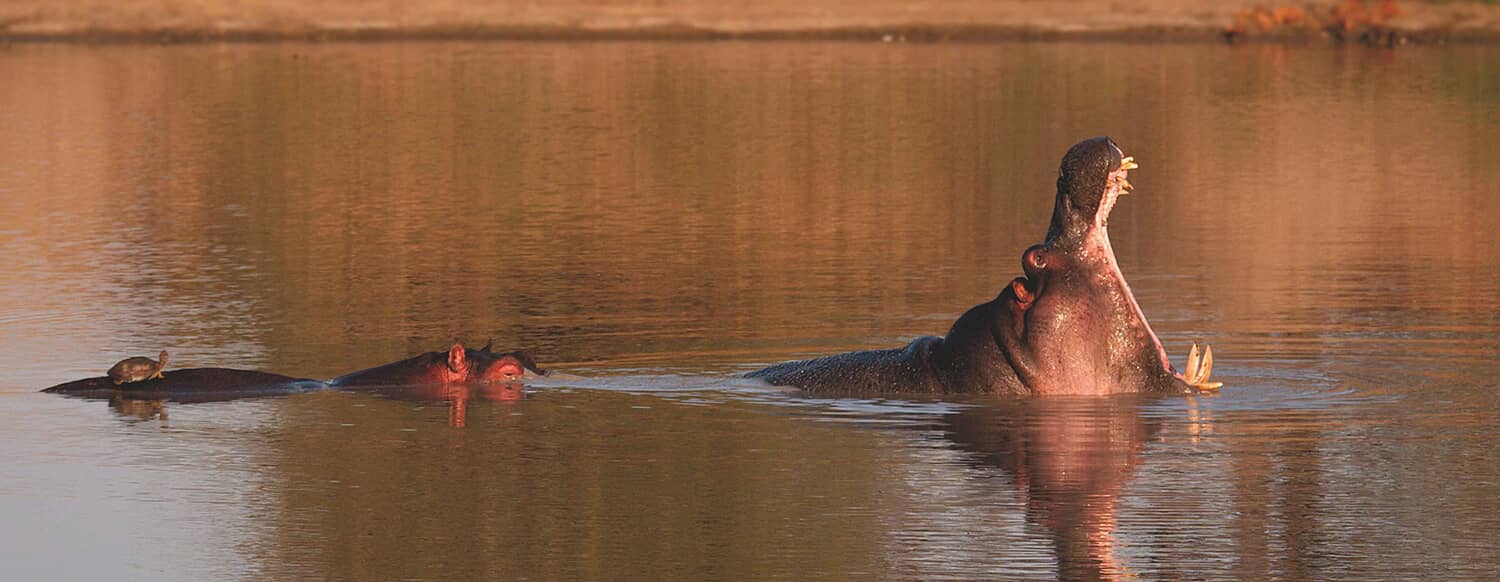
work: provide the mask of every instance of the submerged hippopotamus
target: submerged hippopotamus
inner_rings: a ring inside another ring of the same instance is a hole
[[[491,351],[491,344],[478,349],[466,348],[460,343],[456,343],[446,352],[429,352],[400,361],[344,375],[329,381],[333,388],[344,388],[362,386],[392,386],[469,383],[515,382],[547,375],[548,371],[538,368],[534,358],[524,351],[498,353]]]
[[[1053,214],[1044,243],[1030,247],[1022,254],[1023,277],[1018,277],[992,301],[974,307],[959,318],[945,337],[920,337],[903,348],[857,352],[779,364],[748,374],[773,384],[822,393],[905,392],[942,393],[993,393],[1021,395],[1181,392],[1218,387],[1207,380],[1213,358],[1209,352],[1200,360],[1195,346],[1185,375],[1175,371],[1135,300],[1119,268],[1107,234],[1107,219],[1118,197],[1133,189],[1125,175],[1137,165],[1108,137],[1097,137],[1075,144],[1062,159]]]
[[[429,352],[400,361],[340,376],[329,383],[335,389],[360,390],[372,392],[390,398],[448,402],[450,426],[459,427],[465,426],[469,401],[478,399],[499,402],[514,402],[524,398],[522,381],[549,375],[548,371],[539,368],[533,358],[524,351],[495,353],[488,344],[478,349],[466,348],[459,342],[446,352]]]
[[[409,390],[408,396],[421,398],[430,394],[434,400],[446,399],[446,394],[423,389],[432,385],[515,383],[549,374],[526,352],[494,353],[489,345],[479,349],[464,348],[462,344],[456,344],[447,352],[431,352],[411,358],[345,375],[328,382],[264,372],[226,368],[197,368],[161,371],[161,362],[152,362],[152,370],[136,375],[142,378],[121,383],[113,367],[109,376],[88,378],[56,385],[41,391],[88,398],[109,399],[123,396],[139,400],[167,400],[179,402],[205,402],[264,396],[275,396],[329,389],[381,387],[392,393]],[[515,399],[518,390],[495,390],[482,391],[489,399]]]

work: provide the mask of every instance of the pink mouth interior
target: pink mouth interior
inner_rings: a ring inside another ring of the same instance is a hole
[[[1126,181],[1128,170],[1118,169],[1109,174],[1105,193],[1095,220],[1095,226],[1100,227],[1105,226],[1108,217],[1119,196],[1126,193],[1123,185]]]

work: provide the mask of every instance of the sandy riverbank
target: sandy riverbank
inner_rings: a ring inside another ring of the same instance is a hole
[[[465,38],[834,38],[887,40],[1123,39],[1136,40],[1218,40],[1241,12],[1258,4],[1252,1],[1150,0],[1122,2],[1115,0],[944,0],[764,0],[746,3],[681,0],[626,2],[599,0],[437,0],[412,4],[375,0],[328,0],[319,2],[288,0],[13,0],[0,5],[0,39],[15,41],[42,40],[96,41]],[[1420,41],[1500,41],[1500,3],[1403,3],[1401,15],[1385,24],[1404,38]]]

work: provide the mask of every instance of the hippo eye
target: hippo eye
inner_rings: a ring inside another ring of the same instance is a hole
[[[514,379],[522,376],[522,370],[520,366],[512,363],[508,363],[499,365],[499,374],[506,379]]]

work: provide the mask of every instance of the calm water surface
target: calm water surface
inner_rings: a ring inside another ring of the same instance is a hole
[[[1500,291],[1500,48],[1361,49],[1084,44],[895,46],[859,44],[413,44],[0,47],[0,413],[0,579],[812,579],[1491,579],[1500,567]],[[1191,341],[1214,343],[1223,394],[1200,398],[1004,401],[817,400],[771,390],[734,376],[778,360],[899,343],[937,332],[1019,274],[1019,254],[1045,232],[1058,158],[1074,141],[1108,133],[1143,164],[1112,220],[1113,244],[1140,303],[1180,367]],[[171,350],[174,366],[232,366],[320,378],[488,337],[583,379],[540,381],[521,400],[329,393],[199,404],[82,400],[35,393],[45,386],[100,373],[120,357]]]

